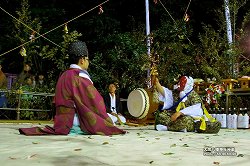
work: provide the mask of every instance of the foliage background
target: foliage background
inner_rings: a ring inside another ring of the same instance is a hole
[[[56,81],[61,72],[68,67],[67,60],[66,48],[69,42],[78,39],[85,41],[88,45],[91,56],[91,63],[89,71],[96,86],[103,94],[105,92],[107,84],[112,80],[119,81],[121,97],[126,98],[129,92],[137,87],[145,87],[147,68],[149,62],[146,54],[145,19],[145,2],[140,0],[121,0],[117,1],[111,0],[103,6],[104,14],[98,14],[98,8],[69,23],[68,25],[69,33],[64,33],[63,26],[44,36],[61,46],[58,47],[41,37],[33,42],[25,45],[27,52],[27,57],[21,57],[18,49],[0,57],[5,71],[11,73],[20,73],[22,69],[22,64],[26,61],[31,61],[34,74],[41,72],[46,73],[46,76],[49,81],[49,85],[46,91],[53,92]],[[244,75],[249,75],[249,55],[241,47],[248,36],[249,18],[249,13],[248,9],[250,4],[247,0],[242,0],[238,1],[234,0],[230,1],[231,16],[234,44],[229,48],[226,36],[226,27],[224,9],[224,2],[215,0],[192,0],[187,12],[190,16],[190,21],[186,22],[182,19],[187,8],[189,1],[178,0],[174,1],[166,0],[159,1],[155,5],[153,0],[150,0],[150,19],[152,43],[151,47],[152,53],[156,53],[160,55],[160,62],[158,66],[161,81],[167,85],[171,84],[178,74],[188,74],[196,78],[200,78],[205,79],[215,77],[218,81],[223,78],[231,78]],[[7,0],[1,1],[0,6],[33,29],[42,34],[43,34],[60,25],[85,12],[102,2],[98,0],[73,1],[57,0],[45,0],[41,1],[29,0]],[[0,53],[3,53],[29,40],[31,30],[18,22],[2,11],[0,13],[1,23],[0,32],[2,37],[0,39]],[[232,75],[233,65],[237,63],[240,70],[238,75]],[[174,19],[169,16],[168,11]]]

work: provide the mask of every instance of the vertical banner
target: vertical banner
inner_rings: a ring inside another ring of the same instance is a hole
[[[225,8],[225,14],[227,30],[227,37],[229,46],[228,55],[229,60],[229,64],[228,64],[230,67],[229,71],[232,77],[237,77],[238,74],[237,69],[238,71],[237,63],[235,63],[235,58],[232,56],[235,56],[235,54],[231,47],[231,46],[233,42],[232,35],[232,31],[231,24],[230,15],[229,0],[224,0]]]
[[[225,6],[225,15],[226,19],[227,31],[227,36],[229,45],[231,45],[233,41],[232,40],[232,31],[231,26],[230,13],[229,4],[229,0],[224,0]]]
[[[145,4],[146,18],[146,29],[147,45],[147,55],[150,56],[150,51],[151,53],[150,46],[150,42],[151,44],[150,37],[150,28],[149,13],[149,1],[147,0],[145,0]],[[148,80],[150,79],[150,69],[148,69],[147,72],[147,76]],[[149,81],[148,82],[148,87],[151,87],[151,81]]]

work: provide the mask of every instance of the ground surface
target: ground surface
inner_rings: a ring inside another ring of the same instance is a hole
[[[204,134],[179,132],[159,131],[153,130],[153,126],[134,127],[126,126],[119,126],[129,132],[125,135],[105,136],[94,135],[76,136],[25,136],[19,134],[18,129],[20,127],[42,126],[45,124],[22,124],[0,123],[0,156],[1,166],[79,166],[97,166],[101,165],[124,166],[143,166],[150,165],[154,166],[181,165],[198,165],[203,166],[210,165],[241,166],[250,165],[250,129],[239,129],[235,130],[223,129],[217,134]],[[216,149],[220,146],[224,151],[226,146],[231,148],[227,150],[232,150],[237,153],[235,156],[219,156],[219,154],[212,156],[204,156],[203,152],[211,147]]]

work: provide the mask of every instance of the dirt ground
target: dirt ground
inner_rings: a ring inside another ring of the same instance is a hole
[[[141,127],[121,126],[119,127],[129,132],[124,135],[105,136],[95,135],[59,136],[28,136],[20,135],[18,130],[21,127],[42,126],[46,124],[40,124],[22,123],[18,124],[8,123],[0,123],[0,156],[1,166],[25,166],[29,165],[36,166],[96,166],[102,165],[119,166],[148,166],[185,165],[200,165],[204,166],[208,165],[241,166],[245,166],[249,165],[250,159],[250,152],[249,148],[250,142],[250,129],[221,129],[218,134],[202,134],[185,132],[155,131],[151,125]]]

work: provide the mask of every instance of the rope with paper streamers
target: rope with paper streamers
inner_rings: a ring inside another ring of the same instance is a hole
[[[41,37],[42,37],[55,45],[62,48],[62,47],[55,43],[49,39],[43,36],[33,29],[26,24],[21,21],[15,17],[5,10],[0,6],[1,11],[2,10],[7,14],[17,21],[22,24],[26,27],[32,31],[32,33],[30,39],[30,40],[34,41],[35,37],[34,38],[35,33],[39,35],[41,35]]]
[[[167,9],[163,4],[161,1],[161,0],[154,0],[154,1],[156,5],[157,1],[159,1],[162,6],[168,14],[173,21],[175,25],[176,24],[177,24],[175,20]],[[191,0],[190,1],[186,10],[185,15],[184,13],[184,18],[185,20],[186,13],[188,9],[191,2]],[[186,35],[187,34],[184,34],[188,41],[193,45],[191,41]]]
[[[187,13],[188,10],[191,2],[191,0],[190,0],[188,5],[186,9],[183,17],[184,21],[188,22],[189,20],[189,15]]]
[[[110,0],[107,0],[99,4],[87,11],[81,14],[66,22],[46,32],[42,34],[38,34],[40,35],[38,37],[34,37],[28,41],[12,49],[1,54],[0,53],[0,57],[4,55],[21,47],[22,47],[27,44],[34,41],[35,40],[41,37],[46,38],[44,39],[51,41],[45,37],[43,36],[61,27],[66,25],[71,22],[88,13],[92,11],[97,8],[99,8],[100,11],[100,7],[104,4],[108,2]],[[21,23],[26,26],[31,30],[34,31],[34,30],[26,25],[27,24]],[[6,10],[2,10],[4,9],[0,7],[1,10],[5,11]],[[103,12],[103,8],[101,13],[98,14],[104,13]],[[17,19],[20,23],[21,21]],[[60,47],[62,46],[57,45]],[[53,44],[55,44],[54,42]]]

